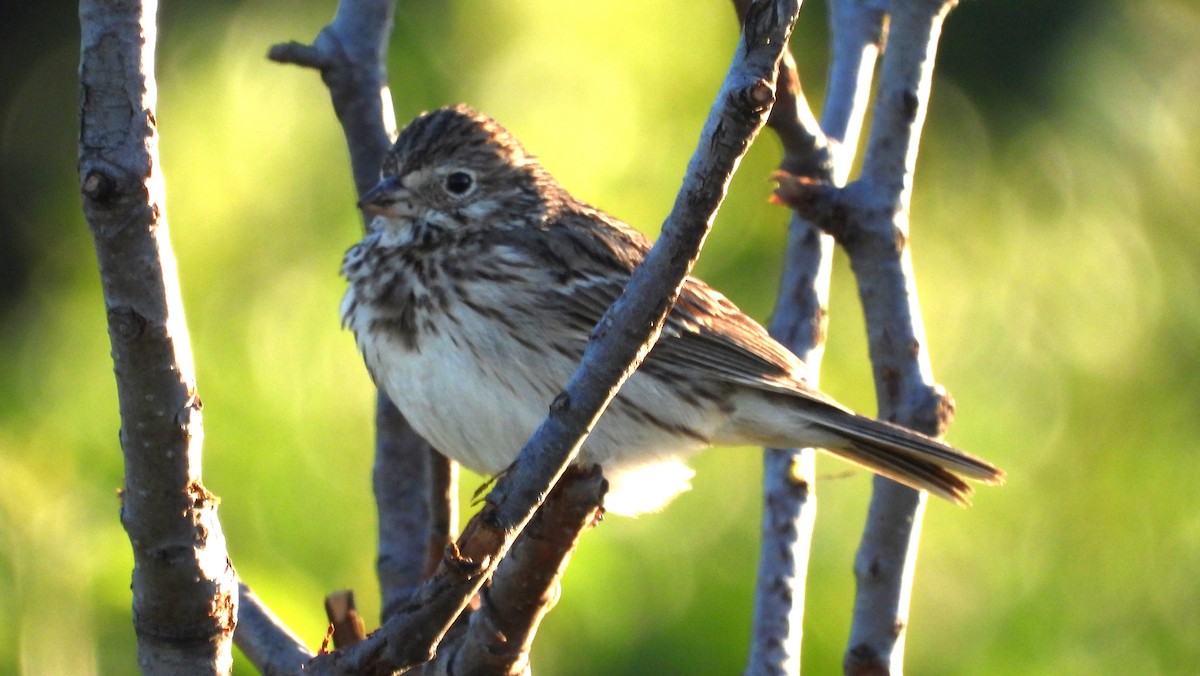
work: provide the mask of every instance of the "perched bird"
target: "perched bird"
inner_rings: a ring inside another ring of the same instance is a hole
[[[346,253],[341,271],[350,284],[341,306],[342,323],[352,330],[372,378],[423,437],[442,453],[484,476],[500,473],[511,464],[579,363],[590,333],[649,250],[651,242],[628,225],[575,198],[499,123],[462,105],[422,114],[402,131],[384,162],[381,182],[361,199],[360,206],[375,217],[365,238]],[[599,464],[611,487],[604,506],[609,513],[632,514],[658,509],[687,486],[692,474],[684,459],[713,444],[821,448],[875,472],[958,503],[966,503],[971,490],[963,478],[999,484],[1004,473],[987,462],[915,432],[854,413],[805,383],[805,364],[726,298],[698,279],[688,277],[655,347],[620,391],[581,448],[577,463]]]

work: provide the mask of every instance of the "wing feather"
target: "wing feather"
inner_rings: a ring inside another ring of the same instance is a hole
[[[663,333],[642,368],[664,375],[684,368],[697,370],[713,378],[761,389],[804,396],[828,403],[834,402],[805,385],[805,363],[768,335],[767,331],[723,295],[696,278],[687,277],[682,286],[680,296],[665,323]],[[526,238],[524,244],[542,247],[542,258],[552,261],[550,273],[556,283],[548,285],[547,297],[570,329],[578,332],[582,343],[607,309],[619,297],[635,267],[644,259],[651,243],[637,231],[597,210],[573,204],[574,208],[548,223],[538,238]]]

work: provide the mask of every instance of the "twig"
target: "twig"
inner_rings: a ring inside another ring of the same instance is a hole
[[[459,468],[457,463],[438,454],[432,454],[432,500],[434,509],[431,520],[426,560],[422,575],[422,580],[433,574],[446,547],[453,542],[457,533],[458,511],[458,501],[457,492]]]
[[[306,647],[301,639],[293,634],[261,601],[246,584],[239,582],[239,609],[237,630],[234,635],[234,641],[246,657],[266,676],[271,676],[296,673],[313,657],[313,653]]]
[[[120,439],[125,465],[121,518],[133,548],[133,614],[140,668],[146,672],[226,673],[232,668],[231,639],[237,616],[237,586],[216,512],[217,499],[200,483],[202,425],[191,351],[165,213],[165,190],[157,151],[156,88],[153,70],[156,30],[155,4],[131,0],[82,0],[80,4],[81,42],[81,105],[79,166],[84,212],[94,239],[108,321],[120,413]]]
[[[365,637],[365,628],[362,620],[358,613],[353,590],[340,590],[326,595],[325,604],[326,615],[332,629],[332,640],[335,648],[342,648],[350,646],[362,641]]]
[[[386,55],[393,24],[394,0],[341,0],[333,20],[321,30],[311,46],[293,42],[271,46],[267,57],[281,63],[289,63],[319,70],[329,91],[333,106],[346,138],[357,194],[361,196],[378,182],[383,158],[397,133],[390,92],[387,85]]]

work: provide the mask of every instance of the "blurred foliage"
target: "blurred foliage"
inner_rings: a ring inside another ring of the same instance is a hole
[[[1200,190],[1200,2],[1167,1],[963,2],[947,22],[913,203],[913,240],[923,311],[937,374],[960,404],[950,440],[998,462],[1010,472],[1006,488],[984,490],[970,511],[935,503],[929,510],[908,640],[911,673],[1186,674],[1200,661],[1200,510],[1196,509],[1200,420]],[[372,392],[350,337],[338,329],[339,257],[360,233],[343,142],[317,75],[265,61],[270,43],[315,36],[334,6],[248,0],[163,6],[158,64],[159,108],[169,213],[206,410],[206,483],[222,497],[221,516],[237,569],[312,647],[324,636],[321,595],[335,588],[356,587],[367,617],[376,616],[370,464]],[[102,299],[75,178],[78,35],[73,3],[6,3],[0,25],[0,427],[0,673],[129,673],[135,664],[128,586],[132,558],[116,515],[122,469]],[[441,3],[403,2],[390,58],[397,117],[462,99],[506,122],[573,192],[652,233],[666,213],[736,38],[726,3]],[[609,520],[584,540],[534,651],[537,673],[737,673],[744,664],[757,553],[760,459],[753,450],[718,450],[697,458],[695,488],[658,516]],[[779,147],[766,133],[744,162],[701,263],[700,274],[763,320],[773,304],[786,213],[765,203]],[[854,591],[850,568],[870,483],[865,475],[825,461],[804,638],[807,673],[838,670]],[[860,411],[874,408],[854,279],[838,258],[823,385]],[[794,43],[811,101],[819,101],[826,63],[824,6],[809,3]]]

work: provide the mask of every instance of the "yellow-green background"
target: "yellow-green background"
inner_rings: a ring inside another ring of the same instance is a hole
[[[1200,374],[1200,190],[1200,3],[1164,0],[1044,2],[965,2],[948,17],[916,184],[911,237],[936,377],[955,395],[960,409],[949,439],[1006,467],[1008,486],[983,490],[970,511],[936,503],[928,511],[908,638],[911,674],[1188,674],[1200,660]],[[205,482],[222,498],[220,513],[237,570],[312,647],[323,637],[322,594],[353,586],[369,619],[376,616],[370,485],[372,392],[350,337],[338,328],[339,257],[360,233],[343,141],[317,74],[265,60],[270,43],[314,37],[335,4],[248,0],[163,5],[158,58],[159,118],[170,222],[206,410]],[[128,673],[136,667],[129,611],[130,550],[116,517],[122,470],[104,310],[75,177],[78,35],[75,5],[61,1],[4,4],[0,18],[0,674]],[[575,194],[653,233],[665,214],[736,39],[732,11],[725,2],[429,2],[401,2],[390,66],[398,118],[461,99],[503,120]],[[606,521],[585,539],[534,649],[539,674],[738,673],[744,666],[757,550],[760,456],[745,449],[712,451],[697,459],[695,489],[659,515]],[[786,212],[766,204],[779,144],[765,133],[740,169],[698,272],[764,321],[773,305]],[[864,474],[824,460],[804,644],[808,674],[835,672],[845,645],[853,586],[850,568],[870,483]],[[835,268],[830,339],[822,380],[827,390],[862,411],[874,409],[857,296],[843,257]],[[826,69],[825,7],[807,2],[794,45],[812,99],[819,102]]]

